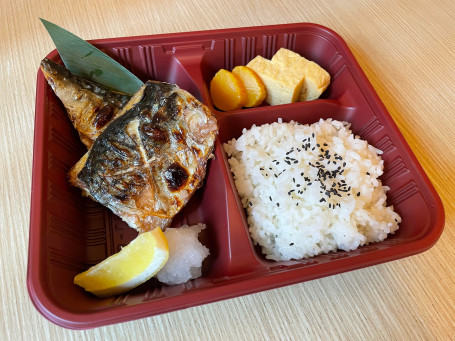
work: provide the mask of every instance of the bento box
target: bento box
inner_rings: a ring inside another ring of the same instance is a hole
[[[107,209],[85,197],[67,181],[67,173],[86,151],[72,126],[61,103],[38,70],[37,81],[35,128],[27,285],[32,302],[42,315],[59,326],[75,329],[92,328],[146,317],[341,273],[421,253],[436,243],[444,227],[444,211],[441,200],[394,122],[342,38],[330,29],[316,24],[297,23],[291,24],[96,40],[90,42],[114,58],[144,81],[151,79],[173,83],[188,91],[214,111],[220,129],[215,148],[215,157],[209,161],[205,182],[174,220],[172,227],[202,222],[208,225],[199,238],[210,249],[210,256],[203,262],[202,277],[180,285],[166,286],[153,279],[124,294],[107,298],[97,298],[72,283],[74,276],[118,251],[138,234]],[[383,151],[384,173],[381,178],[384,185],[389,186],[388,201],[403,218],[399,230],[384,241],[367,245],[350,252],[333,252],[306,259],[276,262],[265,258],[249,236],[246,213],[241,204],[222,144],[239,136],[244,128],[277,121],[278,118],[305,124],[328,118],[349,122],[354,133]],[[231,70],[238,65],[245,65],[258,54],[269,59],[281,46],[294,51],[324,67],[331,76],[331,84],[318,100],[271,106],[267,105],[228,112],[218,111],[211,101],[209,88],[210,80],[220,68]],[[47,57],[61,64],[59,54],[55,49]]]

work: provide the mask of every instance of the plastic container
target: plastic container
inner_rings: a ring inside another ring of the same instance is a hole
[[[209,227],[203,231],[202,240],[212,253],[204,264],[202,277],[182,285],[165,286],[153,279],[126,294],[102,299],[87,293],[72,283],[75,275],[116,252],[135,237],[137,233],[103,207],[82,196],[79,190],[70,186],[65,175],[84,153],[85,149],[67,117],[64,108],[38,70],[28,271],[27,282],[30,296],[37,309],[49,320],[64,327],[78,329],[91,328],[145,317],[353,270],[416,254],[430,248],[439,238],[444,226],[444,210],[439,197],[398,129],[343,40],[330,29],[314,24],[293,24],[98,40],[91,42],[115,58],[143,80],[152,79],[174,83],[189,91],[215,111],[220,127],[220,133],[216,143],[216,158],[210,161],[205,185],[195,195],[174,221],[173,226],[203,222]],[[313,123],[322,117],[350,121],[354,132],[384,152],[385,170],[382,180],[389,187],[388,198],[403,219],[398,232],[383,242],[365,246],[351,252],[337,252],[298,261],[275,262],[266,260],[250,239],[245,218],[221,144],[240,135],[243,128],[276,121],[278,117],[303,123]],[[265,106],[225,113],[213,109],[208,89],[211,78],[221,67],[230,70],[237,65],[245,65],[258,54],[270,59],[280,47],[286,47],[319,64],[331,74],[332,83],[319,100],[276,106]],[[55,49],[48,58],[61,62]]]

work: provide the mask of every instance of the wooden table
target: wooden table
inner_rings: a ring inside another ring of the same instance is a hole
[[[455,89],[455,3],[451,0],[419,1],[384,1],[350,0],[337,2],[329,1],[198,1],[198,3],[179,1],[59,1],[17,1],[0,1],[0,130],[0,217],[2,237],[0,241],[0,340],[184,340],[188,339],[217,340],[300,340],[304,339],[327,340],[442,340],[455,339],[455,207],[454,202],[455,146]],[[401,260],[308,282],[135,321],[84,331],[67,330],[50,323],[35,310],[28,296],[26,285],[36,75],[39,61],[55,47],[37,17],[57,23],[83,38],[90,39],[297,22],[316,22],[337,31],[346,41],[442,198],[446,215],[445,230],[436,245],[426,252]]]

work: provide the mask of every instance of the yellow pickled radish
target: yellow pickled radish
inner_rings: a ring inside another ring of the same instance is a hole
[[[74,283],[82,287],[87,291],[101,297],[109,296],[119,294],[129,290],[143,283],[151,278],[162,268],[169,258],[169,249],[166,237],[160,228],[156,228],[153,230],[140,234],[132,241],[120,251],[82,273],[75,276]]]
[[[263,102],[267,95],[266,88],[263,82],[260,78],[255,71],[245,66],[236,66],[232,71],[242,82],[246,90],[247,94],[247,100],[244,106],[247,107],[254,107],[258,106]]]
[[[225,111],[237,110],[242,108],[245,104],[247,100],[247,93],[240,79],[231,72],[224,69],[220,69],[213,78],[210,84],[210,92],[213,103],[219,109]]]

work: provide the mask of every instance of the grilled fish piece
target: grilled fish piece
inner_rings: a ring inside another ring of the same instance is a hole
[[[66,109],[69,117],[73,125],[78,132],[81,140],[89,149],[95,140],[99,135],[118,114],[125,105],[130,100],[131,96],[121,93],[112,91],[104,86],[82,77],[73,74],[63,66],[46,58],[41,61],[40,66],[44,76],[55,93],[59,97]]]
[[[209,109],[186,91],[175,85],[149,80],[133,97],[116,120],[109,124],[96,140],[91,148],[71,170],[69,174],[70,182],[81,189],[85,195],[106,206],[131,226],[141,232],[151,230],[156,227],[166,228],[174,217],[188,201],[196,189],[201,186],[206,173],[207,162],[212,156],[218,128],[216,120]]]

